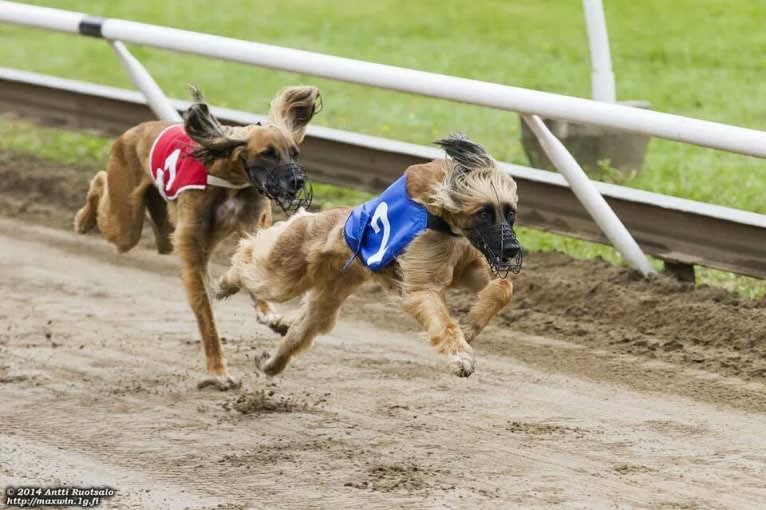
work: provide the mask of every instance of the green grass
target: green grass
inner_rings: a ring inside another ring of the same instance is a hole
[[[375,2],[306,0],[257,1],[235,0],[187,0],[181,9],[176,2],[73,0],[50,0],[31,3],[200,31],[378,62],[580,96],[589,96],[590,76],[587,42],[580,2],[565,0],[512,1],[492,0],[470,4],[447,0],[379,0]],[[766,128],[766,86],[762,78],[766,65],[765,3],[748,0],[610,0],[606,5],[619,98],[649,100],[654,109],[762,129]],[[519,122],[514,114],[156,50],[133,47],[135,53],[170,96],[186,97],[188,82],[197,83],[213,103],[253,111],[264,111],[273,93],[281,86],[298,82],[317,83],[324,91],[325,109],[315,122],[320,124],[424,144],[452,130],[462,130],[486,145],[498,159],[526,163],[519,141]],[[644,172],[629,182],[629,186],[766,213],[766,167],[761,160],[660,140],[652,140]],[[124,87],[132,87],[111,49],[101,40],[0,25],[0,64]]]
[[[94,134],[41,127],[35,124],[6,115],[0,115],[0,150],[25,154],[31,154],[41,158],[59,162],[66,165],[73,165],[94,168],[99,168],[105,166],[111,145],[111,139]]]
[[[580,2],[560,0],[517,1],[491,0],[469,4],[452,0],[380,0],[375,2],[307,0],[253,1],[238,0],[167,2],[146,1],[48,0],[31,3],[141,21],[407,67],[585,97],[589,96],[590,66]],[[612,0],[605,2],[619,99],[647,99],[654,109],[766,130],[766,86],[762,77],[766,68],[766,32],[761,28],[766,17],[766,3],[747,0]],[[130,47],[170,96],[186,97],[188,83],[196,83],[215,105],[264,112],[272,95],[279,87],[300,82],[317,84],[323,91],[325,107],[315,123],[332,127],[425,144],[453,130],[463,131],[487,146],[498,159],[527,164],[519,140],[519,120],[514,114],[151,49]],[[672,195],[766,213],[766,164],[761,160],[656,139],[651,142],[643,171],[625,185]],[[109,47],[101,40],[0,25],[0,65],[129,88],[133,88]],[[1,146],[23,148],[66,162],[103,159],[108,143],[75,134],[44,134],[41,142],[24,127],[18,135],[5,119],[0,124]],[[614,261],[620,260],[609,248],[525,230],[524,243],[533,248],[563,250],[579,257],[602,257]],[[701,279],[731,285],[726,277],[704,271]],[[748,294],[766,291],[750,283],[742,286]],[[356,196],[334,191],[336,203]]]

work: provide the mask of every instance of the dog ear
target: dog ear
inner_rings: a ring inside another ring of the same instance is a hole
[[[296,144],[302,142],[305,134],[305,128],[316,113],[321,110],[321,98],[318,88],[311,86],[297,86],[284,88],[272,101],[270,111],[270,118],[273,123],[283,128],[290,134]]]
[[[434,143],[442,147],[448,155],[453,159],[459,170],[466,172],[482,168],[493,167],[495,162],[482,146],[472,141],[462,134],[455,133],[444,139],[437,140]]]
[[[246,139],[234,138],[228,135],[229,128],[222,126],[218,120],[212,113],[200,91],[195,86],[190,87],[194,102],[183,114],[185,132],[192,139],[201,146],[192,152],[193,156],[206,163],[210,163],[216,159],[229,157],[234,149],[247,143]]]

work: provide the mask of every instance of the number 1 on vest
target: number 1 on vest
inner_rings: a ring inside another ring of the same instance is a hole
[[[181,150],[177,149],[170,154],[166,160],[164,165],[164,169],[169,176],[165,185],[168,191],[171,189],[172,185],[176,178],[177,169],[177,165]]]

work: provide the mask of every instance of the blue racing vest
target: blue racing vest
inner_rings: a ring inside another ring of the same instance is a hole
[[[365,266],[374,271],[384,268],[403,252],[416,236],[429,227],[429,214],[425,207],[411,199],[407,191],[407,179],[406,174],[398,179],[379,196],[353,209],[344,225],[344,237],[353,254],[347,265],[357,256]]]

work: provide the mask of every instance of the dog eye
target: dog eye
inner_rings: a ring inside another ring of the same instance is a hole
[[[292,159],[296,159],[300,154],[300,152],[296,147],[292,147],[290,151],[290,156]]]
[[[478,214],[478,218],[483,221],[489,221],[492,219],[491,216],[491,212],[487,209],[486,208],[481,210]]]
[[[512,224],[514,223],[516,215],[516,211],[512,209],[507,213],[507,221]]]
[[[271,146],[266,149],[262,151],[258,154],[260,158],[261,157],[272,158],[276,158],[277,154],[276,149],[272,146]]]

